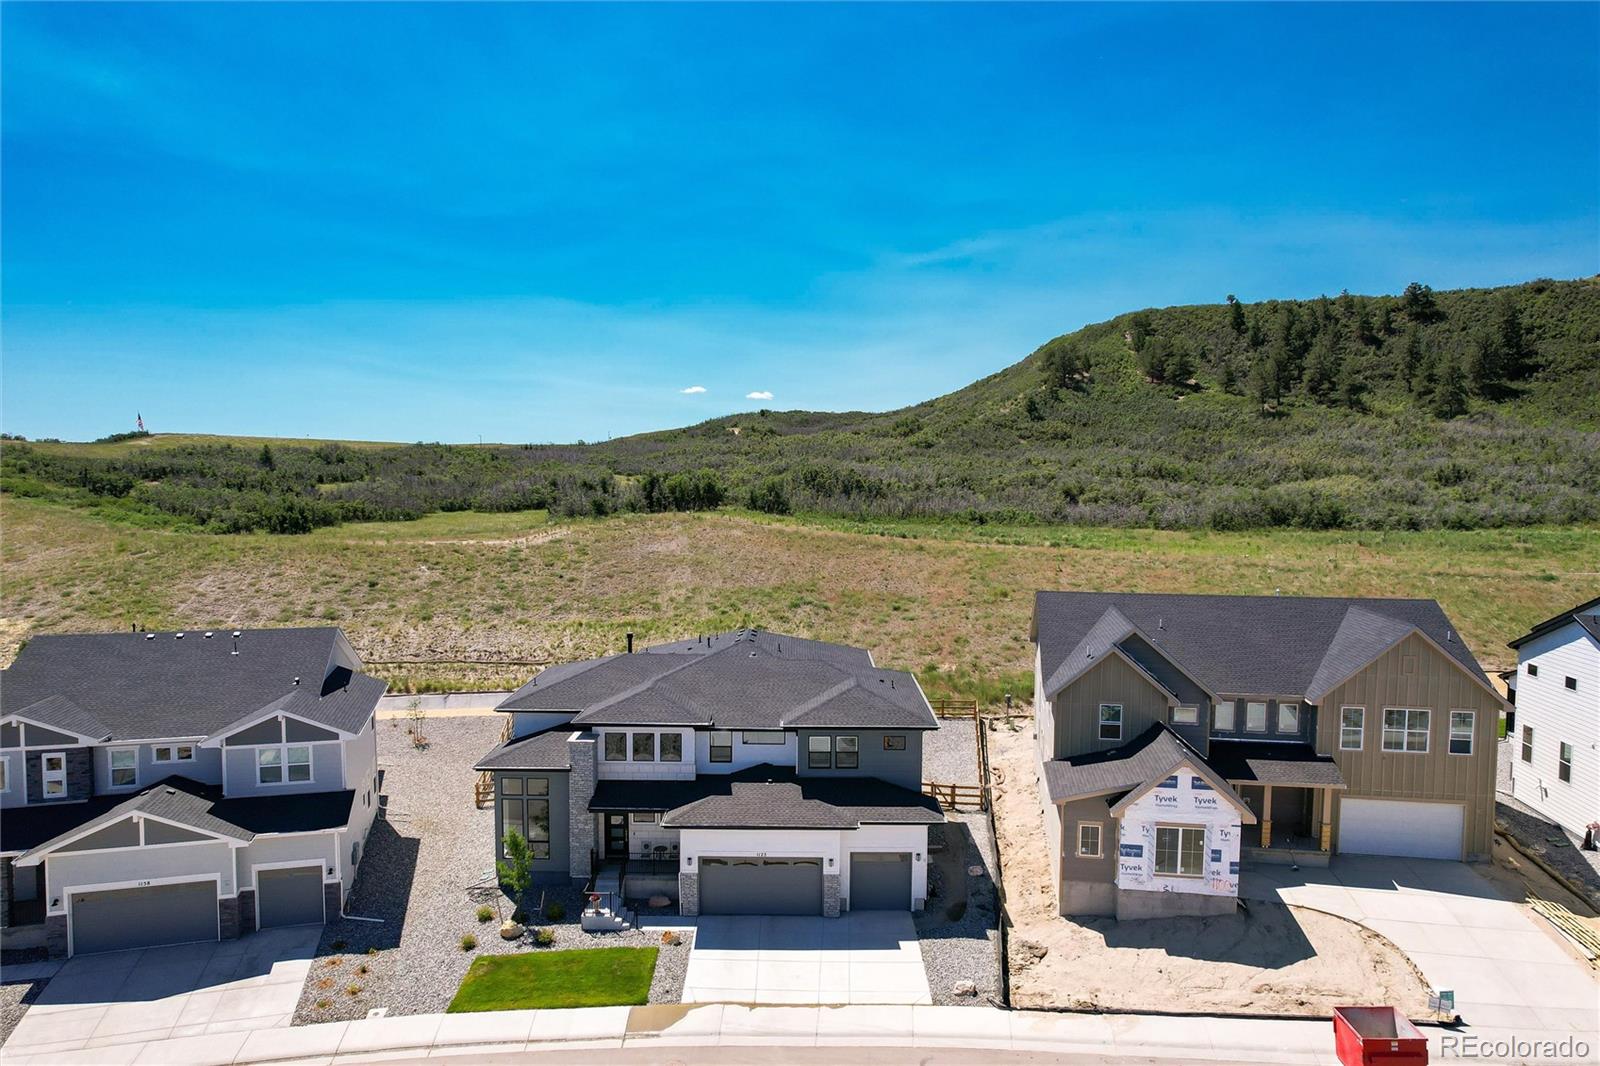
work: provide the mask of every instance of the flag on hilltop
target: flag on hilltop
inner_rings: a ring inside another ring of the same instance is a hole
[[[144,432],[145,428],[142,418],[142,413],[136,413],[136,418],[137,428],[139,432]]]

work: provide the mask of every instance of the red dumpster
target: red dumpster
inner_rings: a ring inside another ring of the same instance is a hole
[[[1334,1008],[1333,1023],[1337,1055],[1343,1066],[1425,1066],[1429,1060],[1427,1038],[1395,1008],[1386,1006],[1349,1006]]]

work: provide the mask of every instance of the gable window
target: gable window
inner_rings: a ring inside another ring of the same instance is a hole
[[[660,761],[667,762],[682,762],[682,737],[681,733],[672,733],[663,733],[660,738]]]
[[[780,730],[775,731],[743,731],[742,736],[743,743],[751,745],[783,745],[786,741],[786,734]]]
[[[627,734],[619,732],[609,732],[604,735],[604,761],[627,761]]]
[[[1193,725],[1198,723],[1198,706],[1179,706],[1173,709],[1172,716],[1173,724]]]
[[[1384,713],[1382,740],[1382,750],[1394,752],[1427,753],[1429,746],[1429,730],[1431,711],[1423,709],[1385,708]]]
[[[1558,776],[1561,781],[1570,783],[1572,770],[1572,744],[1562,742],[1559,746]]]
[[[1205,830],[1199,827],[1158,826],[1156,830],[1155,855],[1155,873],[1173,876],[1203,877]]]
[[[41,756],[41,783],[42,795],[46,799],[67,797],[67,787],[65,757],[63,753],[48,753]]]
[[[732,759],[732,731],[711,731],[709,735],[709,761],[713,763],[730,763]]]
[[[1527,664],[1527,672],[1530,677],[1534,677],[1538,676],[1538,668],[1537,664],[1531,662]]]
[[[854,769],[859,767],[859,755],[858,740],[855,735],[835,737],[835,769]]]
[[[1215,723],[1214,728],[1218,731],[1232,731],[1236,729],[1235,718],[1235,705],[1233,701],[1227,700],[1215,704]]]
[[[1278,719],[1277,732],[1285,734],[1297,734],[1299,730],[1299,720],[1300,708],[1298,703],[1280,702],[1278,709]]]
[[[110,784],[113,788],[133,787],[138,784],[137,761],[138,751],[134,747],[109,750]]]
[[[655,733],[633,733],[632,738],[632,757],[634,761],[654,761],[655,749]]]
[[[1449,754],[1468,755],[1473,753],[1474,741],[1475,711],[1452,710],[1450,714],[1450,725],[1448,743]]]
[[[1246,702],[1246,731],[1265,733],[1267,728],[1267,704],[1263,702]]]
[[[882,741],[883,749],[887,751],[902,751],[906,750],[907,740],[906,736],[902,735],[885,735]]]
[[[1085,858],[1101,858],[1101,832],[1102,828],[1100,823],[1078,823],[1078,857]]]
[[[1364,707],[1348,707],[1341,708],[1340,750],[1360,750],[1364,743]]]
[[[832,737],[826,736],[812,736],[808,738],[807,750],[807,763],[809,769],[826,769],[832,767]]]
[[[1565,688],[1569,690],[1576,691],[1578,688],[1578,683],[1576,678],[1572,676],[1565,676]]]
[[[153,761],[160,763],[190,761],[194,759],[194,746],[187,745],[157,745],[153,751]]]
[[[1123,706],[1116,704],[1099,704],[1098,737],[1102,740],[1120,740],[1122,736]]]
[[[311,748],[307,745],[288,745],[261,748],[257,750],[258,783],[264,785],[311,781]]]
[[[1522,726],[1521,761],[1532,764],[1533,760],[1534,729],[1530,726]]]

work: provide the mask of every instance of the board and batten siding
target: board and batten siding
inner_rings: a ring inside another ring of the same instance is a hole
[[[1061,691],[1051,703],[1053,747],[1048,757],[1058,759],[1113,748],[1136,738],[1153,725],[1167,722],[1169,713],[1168,699],[1148,678],[1119,657],[1110,653]],[[1103,703],[1120,704],[1123,708],[1123,722],[1120,738],[1111,740],[1100,740],[1098,728],[1099,705]]]
[[[1501,702],[1424,638],[1414,633],[1326,696],[1318,719],[1317,752],[1333,756],[1348,787],[1341,797],[1451,802],[1465,806],[1463,857],[1470,861],[1489,858],[1493,830],[1497,727]],[[1430,709],[1428,752],[1385,752],[1381,747],[1384,708]],[[1453,755],[1448,752],[1449,712],[1455,709],[1476,711],[1472,755]],[[1358,751],[1339,749],[1341,708],[1356,705],[1366,709],[1362,748]],[[1333,839],[1338,840],[1339,809],[1335,804]]]
[[[1515,735],[1507,738],[1513,746],[1511,763],[1514,797],[1557,822],[1580,837],[1588,824],[1600,818],[1600,641],[1573,622],[1524,643],[1519,649]],[[1560,780],[1559,757],[1562,742],[1572,747],[1571,781]],[[1521,761],[1521,728],[1533,728],[1532,763]],[[1568,676],[1576,680],[1576,690],[1565,687]],[[1528,675],[1529,663],[1537,664],[1537,676]]]

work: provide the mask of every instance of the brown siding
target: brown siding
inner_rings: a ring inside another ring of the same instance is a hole
[[[1166,696],[1142,674],[1115,655],[1109,655],[1061,692],[1053,702],[1054,722],[1054,758],[1064,758],[1115,747],[1137,737],[1152,725],[1168,721],[1169,708]],[[1099,740],[1098,735],[1098,711],[1100,703],[1119,703],[1124,709],[1122,734],[1119,740]]]
[[[1498,701],[1424,638],[1414,634],[1326,696],[1318,716],[1317,751],[1334,757],[1348,786],[1343,796],[1459,802],[1465,804],[1464,858],[1488,858],[1493,828]],[[1431,710],[1428,753],[1385,752],[1380,749],[1384,708],[1427,708]],[[1449,711],[1470,709],[1476,712],[1473,755],[1467,756],[1448,754]],[[1362,750],[1345,752],[1338,747],[1341,707],[1362,705],[1366,710]],[[1337,848],[1338,814],[1336,805],[1333,841]]]
[[[1095,797],[1060,805],[1061,819],[1061,879],[1067,881],[1115,882],[1117,841],[1117,828],[1104,797]],[[1101,826],[1101,855],[1098,859],[1077,857],[1078,826],[1080,822],[1095,822]]]

